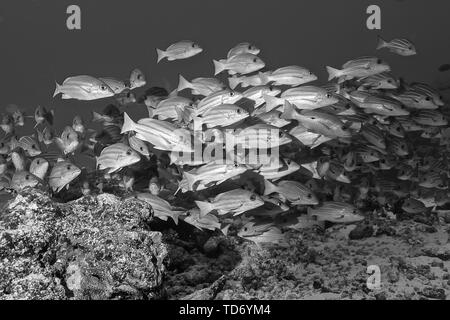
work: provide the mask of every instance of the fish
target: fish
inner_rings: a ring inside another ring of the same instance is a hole
[[[183,172],[183,180],[181,180],[185,182],[185,187],[181,188],[183,192],[192,191],[198,191],[207,189],[211,187],[216,186],[228,180],[236,177],[242,174],[248,170],[247,165],[235,164],[231,164],[216,162],[214,161],[193,170]]]
[[[53,192],[58,193],[65,188],[69,188],[69,184],[75,180],[81,173],[81,169],[69,161],[63,161],[58,161],[53,167],[50,173],[48,183]]]
[[[388,42],[384,40],[381,36],[378,36],[378,41],[377,50],[379,50],[385,48],[390,49],[388,50],[392,52],[402,56],[412,56],[417,54],[416,48],[414,44],[409,40],[405,39],[394,39]]]
[[[96,160],[96,165],[99,170],[105,170],[110,174],[115,172],[123,168],[134,164],[142,160],[138,153],[129,146],[125,144],[121,143],[117,143],[103,149],[100,155]]]
[[[373,96],[369,96],[369,97],[365,99],[361,102],[354,101],[360,108],[364,109],[364,112],[371,114],[386,116],[407,116],[411,113],[403,105],[392,99]]]
[[[266,124],[257,124],[235,132],[231,133],[226,133],[227,145],[230,147],[237,145],[249,149],[271,149],[279,147],[283,145],[289,144],[292,140],[282,129]]]
[[[220,194],[208,201],[195,201],[200,211],[200,216],[202,217],[215,210],[219,215],[232,214],[235,216],[245,213],[245,212],[259,207],[263,205],[264,203],[263,199],[255,193],[246,190],[240,189],[237,189],[229,191]]]
[[[364,220],[364,218],[360,213],[353,205],[345,203],[339,202],[323,202],[320,206],[314,209],[308,206],[308,215],[316,217],[320,221],[328,221],[334,223],[344,223],[342,224],[360,222]]]
[[[137,100],[135,94],[128,89],[125,89],[122,93],[118,94],[115,95],[115,99],[120,106],[128,106],[137,102]]]
[[[347,62],[343,65],[341,70],[328,66],[326,68],[329,75],[328,82],[336,78],[340,79],[339,83],[348,80],[365,78],[371,76],[385,72],[391,71],[390,67],[387,63],[380,59],[375,57],[362,57]]]
[[[279,162],[283,165],[279,168],[273,168],[272,166],[268,166],[268,167],[264,165],[259,169],[259,173],[264,179],[269,180],[276,181],[293,173],[299,170],[301,166],[294,161],[289,159],[284,158]]]
[[[231,58],[232,57],[240,54],[249,53],[255,55],[261,54],[260,53],[260,49],[253,45],[247,42],[243,42],[236,45],[236,46],[229,50],[228,55],[227,53],[227,58]]]
[[[186,80],[182,75],[179,75],[179,83],[177,89],[178,92],[188,89],[190,89],[193,95],[208,96],[216,92],[221,91],[226,89],[226,86],[219,80],[215,78],[203,78],[205,77],[196,78],[190,81]]]
[[[122,113],[115,105],[109,104],[103,109],[101,113],[96,112],[92,112],[92,121],[95,122],[100,122],[104,124],[105,126],[107,125],[111,125],[116,123],[117,119],[121,118],[122,114]]]
[[[189,122],[192,117],[191,115],[193,111],[194,105],[193,101],[188,98],[177,96],[173,97],[170,97],[158,103],[156,107],[152,112],[152,116],[156,117],[160,120],[174,119],[178,121],[184,121]]]
[[[25,170],[28,160],[25,155],[21,148],[20,149],[16,151],[12,151],[10,154],[11,161],[13,164],[16,171],[16,172],[21,171],[25,171]]]
[[[440,112],[433,110],[422,110],[417,113],[418,114],[413,115],[412,120],[416,122],[416,123],[420,125],[431,126],[444,126],[448,125],[448,121]]]
[[[443,97],[438,90],[424,83],[414,83],[409,86],[414,90],[415,90],[420,93],[432,99],[434,104],[440,107],[444,106],[445,102],[443,101]]]
[[[49,163],[46,159],[42,158],[35,158],[31,163],[30,165],[29,172],[38,178],[42,180],[44,180],[49,168]]]
[[[18,144],[27,154],[27,155],[31,157],[35,157],[41,154],[42,152],[38,143],[33,137],[29,136],[24,136],[19,139]]]
[[[172,61],[190,58],[199,54],[204,50],[197,44],[192,41],[188,40],[185,40],[178,42],[171,45],[164,51],[156,48],[157,54],[157,64],[166,57],[168,61]]]
[[[405,200],[401,208],[404,211],[407,213],[412,214],[418,214],[426,212],[427,210],[425,206],[421,201],[411,198]]]
[[[169,151],[173,151],[192,152],[195,145],[202,145],[194,136],[193,138],[190,131],[182,128],[178,128],[167,122],[154,119],[142,119],[136,124],[125,112],[124,117],[124,122],[121,133],[123,134],[131,131],[135,132],[137,138],[150,143],[157,149]]]
[[[25,171],[16,171],[12,177],[11,182],[10,184],[12,189],[18,192],[19,192],[27,188],[34,188],[42,182],[37,178],[37,177],[30,173]]]
[[[254,102],[254,106],[253,106],[255,109],[259,107],[263,104],[265,103],[264,96],[277,96],[280,92],[281,94],[281,90],[272,86],[256,86],[249,89],[242,93],[244,99],[245,98],[251,100]]]
[[[369,124],[367,124],[362,127],[361,132],[362,136],[370,143],[377,147],[382,149],[386,149],[386,144],[384,135],[382,130],[377,127],[377,126]]]
[[[89,101],[101,99],[110,97],[114,96],[114,91],[104,82],[94,77],[86,75],[80,75],[67,78],[60,86],[57,82],[56,87],[53,97],[55,97],[59,94],[62,94],[62,99],[74,99],[84,101]]]
[[[215,70],[214,74],[215,76],[226,70],[231,75],[239,74],[243,75],[258,71],[265,67],[265,62],[257,56],[253,54],[249,53],[242,53],[231,57],[227,59],[218,60],[213,60]]]
[[[360,82],[362,87],[366,89],[379,90],[392,90],[397,89],[399,88],[399,84],[397,80],[390,74],[386,72],[385,72],[378,74],[364,78],[358,81]]]
[[[259,245],[267,243],[272,244],[282,244],[286,242],[285,237],[281,231],[273,223],[259,224],[252,222],[248,222],[239,230],[237,235],[242,238],[250,241]]]
[[[150,152],[148,147],[146,143],[140,139],[139,139],[133,135],[130,135],[128,138],[128,142],[130,147],[137,152],[145,157],[149,158],[150,156]]]
[[[268,76],[272,73],[269,71],[265,72],[259,72],[255,75],[241,76],[234,75],[228,78],[229,86],[232,90],[233,90],[240,85],[242,88],[246,88],[250,86],[260,86],[269,84],[269,80]]]
[[[266,112],[270,111],[275,108],[285,105],[288,103],[294,106],[298,109],[303,110],[313,110],[331,105],[332,105],[338,102],[337,97],[329,93],[324,89],[320,87],[310,86],[302,86],[300,87],[292,88],[285,91],[281,94],[280,98],[268,95],[263,96],[266,103]]]
[[[232,104],[224,104],[222,105],[216,106],[210,109],[204,113],[194,118],[194,121],[198,122],[198,123],[206,125],[208,129],[214,128],[219,126],[224,127],[229,126],[246,118],[249,117],[249,113],[242,108]]]
[[[268,81],[268,83],[272,83],[272,85],[279,86],[285,85],[288,86],[295,87],[315,81],[318,79],[317,76],[307,69],[299,66],[288,66],[277,69],[266,76]]]
[[[217,106],[224,104],[234,104],[240,100],[244,96],[240,93],[232,90],[224,89],[226,90],[218,91],[202,99],[197,105],[195,109],[195,115],[199,115],[205,113],[210,109]]]
[[[290,119],[297,120],[303,127],[312,132],[317,133],[330,138],[347,138],[351,137],[352,133],[342,121],[337,117],[333,115],[317,111],[311,110],[304,110],[300,113],[294,110],[293,105],[286,101],[282,118],[286,119]]]
[[[134,198],[147,203],[150,204],[154,212],[154,216],[164,221],[167,221],[169,217],[173,220],[176,225],[178,225],[179,218],[186,213],[186,210],[176,210],[165,200],[157,196],[153,195],[149,193],[138,193],[131,196],[130,197]]]
[[[44,122],[51,126],[53,125],[54,113],[54,111],[53,110],[49,111],[47,111],[45,107],[39,106],[35,109],[35,121],[36,123],[35,128],[39,125],[44,123]]]
[[[141,70],[136,68],[131,72],[129,81],[130,83],[130,90],[133,90],[144,86],[147,84],[146,81],[145,75]]]
[[[187,211],[185,216],[183,217],[183,221],[195,227],[200,230],[208,230],[212,231],[219,230],[223,235],[227,236],[229,224],[222,228],[222,224],[217,217],[212,214],[207,214],[203,216],[200,215],[200,211],[197,209],[192,209]]]
[[[392,98],[399,101],[403,104],[409,108],[423,110],[425,109],[430,110],[435,110],[439,108],[439,106],[435,104],[433,98],[429,96],[425,93],[423,91],[417,90],[413,88],[410,88],[400,93],[392,93],[388,95]]]
[[[277,110],[271,110],[273,111],[263,113],[256,115],[256,119],[257,118],[262,121],[268,125],[279,128],[283,128],[291,123],[291,121],[282,118],[282,112],[281,112]],[[293,135],[291,132],[288,134]]]
[[[285,180],[281,181],[275,185],[269,181],[265,180],[264,183],[265,186],[264,191],[264,195],[269,195],[273,193],[277,193],[279,194],[293,205],[318,205],[319,203],[318,199],[314,193],[310,189],[304,185],[298,182]]]

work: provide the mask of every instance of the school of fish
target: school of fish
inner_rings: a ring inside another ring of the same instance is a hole
[[[128,80],[82,75],[69,77],[56,86],[53,96],[84,101],[110,99],[102,112],[93,112],[91,122],[101,124],[102,130],[93,131],[79,115],[58,134],[53,128],[55,111],[37,105],[34,115],[26,115],[16,104],[2,108],[0,128],[4,132],[0,144],[0,192],[19,192],[26,188],[45,188],[55,195],[75,189],[81,196],[104,191],[115,182],[124,192],[124,197],[146,202],[152,206],[155,217],[178,224],[180,220],[202,230],[218,230],[226,235],[230,227],[236,230],[238,236],[258,244],[283,244],[285,229],[325,228],[325,223],[350,224],[362,222],[369,210],[389,210],[411,214],[444,211],[450,203],[448,154],[450,146],[449,110],[439,91],[424,83],[404,81],[395,77],[388,62],[374,56],[357,58],[344,62],[341,67],[327,66],[328,82],[322,85],[314,84],[319,78],[305,67],[294,65],[269,70],[261,56],[262,50],[250,43],[240,43],[212,62],[213,73],[190,80],[180,74],[178,87],[172,91],[156,87],[147,88],[144,95],[137,98],[133,90],[147,86],[145,75],[138,69],[133,70]],[[204,48],[192,41],[180,41],[163,50],[157,48],[157,64],[186,59],[202,54]],[[392,53],[406,57],[417,54],[414,44],[406,39],[385,40],[379,37],[377,50],[387,49]],[[34,131],[28,136],[17,136],[15,129],[34,119]],[[79,154],[89,155],[95,163],[95,170],[90,171],[78,164]],[[126,108],[144,107],[149,117],[133,120]],[[51,152],[50,147],[56,147],[58,152]]]

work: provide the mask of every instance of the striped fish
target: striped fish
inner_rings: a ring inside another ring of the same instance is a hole
[[[365,113],[374,114],[386,116],[405,116],[409,115],[409,112],[403,105],[392,99],[378,97],[374,96],[371,96],[367,98],[362,102],[353,101],[361,108],[364,109]]]
[[[127,87],[124,81],[113,78],[107,77],[103,78],[99,78],[99,80],[104,82],[114,93],[115,94],[119,94],[123,92],[123,91],[127,89]]]
[[[224,90],[218,91],[205,97],[199,102],[195,110],[195,115],[200,115],[206,112],[210,109],[219,105],[226,104],[233,104],[240,100],[243,96],[242,94],[235,91],[230,90],[226,89]]]
[[[337,103],[338,101],[337,97],[329,93],[324,89],[320,87],[310,86],[301,86],[303,87],[292,88],[287,90],[282,93],[280,98],[275,97],[267,95],[264,95],[264,99],[266,103],[266,108],[267,112],[280,106],[284,105],[286,100],[297,108],[304,110],[312,110],[328,106]]]
[[[441,107],[445,105],[445,103],[442,96],[439,91],[432,87],[426,84],[422,83],[413,83],[412,85],[411,83],[411,88],[431,98],[436,105]]]
[[[230,75],[239,74],[243,75],[258,71],[265,67],[264,61],[257,56],[250,53],[242,53],[226,59],[218,60],[220,61],[213,60],[215,70],[214,75],[217,75],[226,70]]]
[[[21,148],[26,152],[28,156],[33,157],[40,155],[42,152],[40,148],[39,144],[33,137],[29,136],[24,136],[19,139],[18,143]]]
[[[185,214],[185,210],[176,210],[165,200],[155,195],[148,193],[138,193],[130,197],[146,202],[151,205],[154,212],[154,216],[166,222],[170,217],[177,225],[181,215]]]
[[[309,207],[308,210],[308,215],[316,217],[320,221],[327,221],[335,223],[351,223],[358,222],[364,220],[364,217],[360,215],[360,213],[353,205],[341,202],[324,202],[322,205],[314,209]]]
[[[64,187],[68,188],[70,183],[74,180],[81,174],[81,170],[76,166],[69,161],[60,161],[55,164],[50,173],[48,183],[52,190],[57,193],[61,191]]]
[[[343,65],[341,70],[327,66],[326,68],[329,75],[329,81],[335,78],[339,78],[339,84],[347,80],[351,80],[355,78],[359,79],[368,77],[377,74],[390,71],[390,67],[387,63],[380,59],[376,57],[361,57],[347,62]]]
[[[257,244],[258,245],[269,243],[272,244],[282,244],[286,243],[285,237],[283,233],[272,223],[268,223],[262,224],[254,222],[248,222],[239,230],[237,235],[242,238],[248,240]]]
[[[388,142],[388,150],[394,154],[400,157],[407,156],[409,153],[408,146],[405,140],[399,138],[393,137],[391,137]]]
[[[99,170],[107,170],[107,173],[112,173],[136,163],[142,159],[137,152],[130,147],[122,143],[118,143],[107,147],[103,149],[100,155],[97,159],[97,165],[96,165]]]
[[[203,50],[199,45],[191,41],[187,40],[183,40],[173,44],[168,47],[165,51],[156,48],[157,54],[157,62],[159,63],[162,59],[166,58],[170,61],[185,59],[192,57],[202,52]]]
[[[388,42],[383,39],[383,38],[379,36],[378,38],[378,42],[377,49],[378,50],[385,48],[390,49],[388,50],[392,52],[402,56],[409,56],[416,55],[417,53],[415,46],[410,40],[406,39],[394,39]]]
[[[236,45],[236,46],[229,50],[228,55],[227,53],[227,58],[230,58],[237,55],[245,53],[249,53],[254,55],[258,55],[260,53],[260,49],[253,45],[247,42],[243,42]]]
[[[268,76],[271,74],[271,70],[267,72],[260,72],[254,75],[248,76],[240,76],[240,77],[235,75],[231,77],[228,78],[230,88],[233,90],[238,86],[241,85],[242,88],[246,88],[250,86],[256,86],[267,85],[269,82]]]
[[[143,141],[135,136],[134,135],[130,135],[128,138],[128,142],[131,148],[136,151],[140,154],[148,158],[149,158],[150,154],[149,148],[148,147],[145,141]]]
[[[33,188],[37,186],[37,185],[42,182],[37,177],[30,173],[26,171],[19,171],[14,173],[11,180],[10,185],[11,188],[18,192],[23,190],[26,188]]]
[[[257,149],[270,149],[274,148],[290,143],[292,140],[283,130],[273,126],[266,124],[258,124],[246,128],[242,130],[232,133],[234,134],[226,133],[227,145],[238,145],[244,148]]]
[[[277,193],[279,194],[293,205],[315,205],[320,204],[316,196],[309,188],[299,182],[286,180],[278,182],[276,185],[266,180],[264,182],[265,187],[264,190],[264,195],[269,195],[273,193]]]
[[[265,101],[263,97],[265,95],[272,96],[276,96],[281,93],[281,90],[272,86],[255,86],[257,87],[252,87],[244,92],[243,93],[243,97],[251,100],[255,102],[254,107],[255,109],[259,107],[263,104],[265,103]]]
[[[432,110],[422,110],[412,117],[412,120],[421,125],[438,127],[439,126],[444,126],[448,125],[448,121],[445,118],[440,112]]]
[[[414,89],[409,89],[399,94],[389,94],[389,96],[401,102],[406,106],[410,108],[424,110],[422,109],[435,110],[440,107],[434,103],[433,99],[425,94],[421,91]]]
[[[362,136],[370,143],[382,149],[385,149],[386,147],[383,131],[378,128],[377,126],[369,124],[362,126],[361,132]]]
[[[179,77],[179,82],[178,86],[177,91],[180,92],[186,89],[191,89],[191,93],[194,95],[208,96],[215,93],[226,89],[226,86],[219,80],[215,78],[196,78],[190,81],[186,80],[181,74]]]
[[[62,99],[75,99],[84,101],[88,101],[100,99],[114,96],[114,91],[104,82],[94,77],[85,75],[81,75],[67,78],[62,85],[56,84],[56,88],[53,97],[54,97],[61,93],[62,95]]]
[[[283,67],[276,70],[267,76],[268,80],[274,85],[279,86],[285,85],[289,86],[294,87],[314,81],[318,79],[317,76],[307,69],[299,66],[286,66],[288,67]]]
[[[379,74],[368,77],[361,80],[360,79],[361,86],[367,89],[379,90],[381,89],[388,90],[392,89],[396,89],[400,86],[399,85],[398,81],[390,74],[386,72],[384,72]]]
[[[253,192],[247,190],[239,189],[229,191],[225,192],[218,195],[209,201],[194,201],[200,210],[200,215],[204,216],[213,211],[217,211],[218,215],[232,214],[235,216],[239,215],[245,212],[261,206],[265,203],[262,198]]]
[[[136,132],[136,137],[144,141],[151,143],[157,149],[171,151],[191,152],[194,150],[194,146],[202,144],[197,139],[192,137],[191,132],[188,130],[176,127],[170,123],[154,119],[142,119],[136,124],[125,112],[124,117],[124,122],[121,133],[124,133],[132,131]]]
[[[157,117],[160,120],[175,119],[173,120],[189,122],[191,118],[189,114],[193,111],[188,109],[194,106],[194,102],[190,99],[178,96],[173,97],[160,101],[154,111],[153,109],[153,117]]]

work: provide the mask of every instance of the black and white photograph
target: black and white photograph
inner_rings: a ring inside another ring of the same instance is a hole
[[[44,301],[129,300],[148,301],[145,309],[170,301],[163,311],[178,318],[276,317],[285,301],[388,300],[450,300],[450,2],[415,0],[260,0],[179,0],[157,1],[131,0],[0,0],[0,300]]]

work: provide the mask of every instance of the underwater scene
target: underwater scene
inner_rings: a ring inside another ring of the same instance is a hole
[[[388,1],[375,5],[361,1],[322,1],[312,2],[280,1],[280,6],[258,1],[193,1],[153,4],[136,1],[104,1],[71,3],[34,0],[21,4],[6,1],[0,5],[0,36],[3,40],[0,111],[0,300],[414,300],[450,298],[450,162],[450,61],[448,4],[431,6],[423,1]]]

